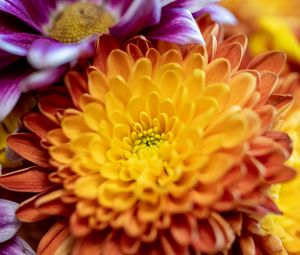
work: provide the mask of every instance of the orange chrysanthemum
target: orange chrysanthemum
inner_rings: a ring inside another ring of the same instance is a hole
[[[281,185],[279,185],[275,191],[277,198],[276,202],[279,206],[282,212],[282,215],[270,215],[264,219],[263,227],[276,234],[282,239],[284,247],[286,248],[287,254],[300,255],[300,205],[296,202],[300,194],[299,190],[300,180],[299,172],[300,170],[300,135],[299,131],[300,115],[300,92],[299,88],[300,84],[300,78],[299,74],[295,73],[291,75],[290,74],[288,79],[285,79],[285,84],[281,84],[279,93],[287,91],[294,95],[295,99],[295,103],[283,122],[281,129],[288,133],[293,141],[293,152],[287,163],[289,165],[297,170],[297,177],[291,181]]]
[[[211,25],[205,31],[207,47],[193,46],[181,47],[160,42],[155,46],[141,38],[133,39],[123,47],[119,47],[112,37],[104,36],[100,39],[100,47],[93,66],[88,67],[86,72],[72,71],[66,75],[66,87],[55,87],[40,93],[39,112],[31,113],[24,118],[24,123],[29,132],[12,135],[8,140],[9,147],[36,165],[1,177],[0,184],[9,189],[40,193],[22,204],[17,213],[18,218],[26,222],[33,222],[54,215],[62,219],[50,229],[39,245],[38,254],[71,254],[75,255],[98,254],[181,254],[279,254],[283,249],[280,240],[260,228],[259,222],[268,212],[280,212],[269,195],[270,185],[292,179],[295,171],[284,165],[290,154],[290,141],[287,135],[275,130],[281,114],[289,107],[292,99],[290,95],[272,93],[278,84],[278,76],[284,64],[285,56],[281,53],[273,52],[262,55],[252,60],[244,70],[239,67],[248,41],[243,35],[238,35],[221,42],[218,25]]]

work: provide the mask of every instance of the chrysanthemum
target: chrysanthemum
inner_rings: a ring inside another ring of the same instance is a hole
[[[300,82],[299,75],[295,74],[294,77],[290,77],[288,83],[284,86],[286,91],[287,90],[294,94],[296,101],[293,107],[283,122],[282,129],[289,134],[293,141],[293,152],[287,163],[292,167],[296,168],[298,172],[297,177],[293,180],[285,184],[280,185],[275,193],[277,197],[277,201],[276,202],[281,209],[283,213],[282,215],[271,216],[266,219],[263,225],[269,231],[275,233],[280,236],[289,254],[300,254],[300,205],[296,202],[300,195],[299,186],[300,188],[300,177],[299,173],[300,169],[300,133],[299,129],[300,117],[299,88]]]
[[[34,255],[35,253],[27,243],[22,239],[15,235],[19,228],[20,223],[15,216],[15,212],[18,206],[18,204],[14,202],[4,199],[0,199],[0,226],[1,230],[0,235],[0,254],[3,255]]]
[[[0,16],[0,66],[1,70],[0,77],[0,121],[4,118],[16,103],[21,93],[35,88],[52,84],[60,78],[68,66],[78,59],[93,55],[94,49],[94,43],[98,35],[108,32],[122,40],[138,33],[145,35],[150,38],[164,40],[182,44],[189,43],[203,43],[203,39],[196,23],[192,15],[211,2],[215,2],[219,0],[199,0],[195,1],[185,0],[149,0],[145,1],[137,0],[123,0],[119,1],[109,0],[22,0],[0,0]],[[22,60],[25,56],[33,68],[29,69],[26,62]],[[222,16],[223,11],[219,10],[218,15]],[[2,110],[6,104],[7,111]]]
[[[155,46],[140,38],[134,39],[121,48],[113,38],[106,36],[100,38],[99,49],[93,65],[83,72],[73,70],[66,75],[66,87],[53,87],[40,93],[39,110],[28,115],[23,119],[28,132],[15,134],[9,137],[8,143],[11,148],[34,165],[0,177],[1,186],[14,190],[39,193],[23,203],[17,212],[18,218],[26,222],[33,222],[52,216],[61,216],[59,220],[42,239],[38,248],[38,254],[71,254],[75,255],[98,254],[166,254],[170,255],[207,254],[253,254],[276,255],[283,250],[280,239],[264,231],[259,225],[260,219],[270,212],[279,213],[269,194],[271,185],[292,179],[294,171],[283,164],[290,156],[290,141],[287,134],[274,130],[281,114],[289,107],[292,99],[290,95],[273,93],[285,60],[284,54],[276,52],[267,53],[252,60],[244,70],[240,68],[247,42],[246,36],[237,35],[222,42],[217,25],[211,25],[204,31],[207,47],[197,46],[181,47],[177,45],[160,42]]]

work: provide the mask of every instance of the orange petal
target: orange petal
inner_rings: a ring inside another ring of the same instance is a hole
[[[120,247],[116,236],[115,239],[113,234],[113,238],[107,238],[107,240],[104,244],[103,250],[101,254],[114,255],[123,255],[120,250]]]
[[[38,206],[38,210],[46,215],[63,216],[69,217],[69,216],[73,210],[73,209],[62,202],[60,198],[55,199],[57,200],[50,201]]]
[[[217,40],[215,36],[211,35],[209,35],[206,41],[206,49],[208,57],[208,60],[211,61],[214,57],[216,53],[217,47]]]
[[[56,124],[44,116],[43,114],[39,113],[30,113],[25,117],[23,121],[25,126],[31,131],[41,138],[42,139],[46,139],[47,132],[50,130],[58,127]]]
[[[261,177],[262,173],[261,173],[263,166],[257,162],[255,165],[254,158],[252,162],[247,162],[247,170],[244,176],[238,181],[234,184],[233,185],[233,189],[239,192],[237,193],[242,195],[251,191],[257,186],[261,180]]]
[[[209,84],[223,82],[227,83],[230,73],[230,64],[228,60],[224,59],[217,59],[213,61],[207,66],[206,75],[206,84]]]
[[[262,156],[272,152],[274,149],[275,142],[271,139],[263,136],[261,136],[254,138],[251,142],[250,147],[250,151],[249,149],[248,155],[256,157]]]
[[[160,61],[160,65],[164,65],[170,63],[176,63],[181,64],[183,60],[182,57],[182,56],[178,50],[173,50],[173,49],[168,51],[163,54],[162,55]]]
[[[261,78],[259,81],[258,90],[260,94],[260,100],[257,106],[265,104],[270,96],[272,94],[276,87],[278,82],[278,75],[275,74],[271,72],[262,72],[261,74]]]
[[[279,171],[277,171],[274,175],[267,178],[267,183],[270,184],[281,183],[286,182],[290,180],[291,180],[297,176],[297,173],[295,169],[286,166],[282,166]]]
[[[115,255],[111,253],[104,253],[103,250],[103,244],[106,240],[106,235],[109,235],[109,233],[104,233],[99,232],[96,237],[96,235],[91,236],[91,235],[85,238],[84,238],[77,242],[72,252],[72,255],[97,255],[108,254]]]
[[[274,141],[275,141],[281,145],[288,153],[289,155],[292,151],[292,149],[293,147],[291,138],[286,133],[282,132],[273,131],[269,131],[264,135],[269,138],[270,138]],[[288,159],[288,154],[286,159]]]
[[[187,246],[181,246],[173,239],[171,235],[170,235],[164,234],[166,235],[162,235],[160,239],[162,248],[164,252],[159,254],[177,255],[179,254],[182,255],[189,255],[188,248]]]
[[[273,51],[272,52],[268,52],[260,55],[256,57],[249,63],[248,67],[251,69],[255,69],[259,71],[270,71],[279,74],[281,73],[284,67],[286,61],[286,57],[285,53],[281,52]]]
[[[216,37],[219,35],[220,31],[220,26],[216,23],[212,23],[214,24],[209,24],[209,25],[208,27],[206,23],[205,26],[206,26],[204,32],[202,32],[204,39],[207,45],[208,43],[210,34],[211,35],[212,35]]]
[[[108,55],[107,64],[107,74],[110,78],[116,76],[120,75],[121,76],[126,80],[127,80],[132,69],[133,62],[132,61],[126,53],[120,50],[113,50],[109,56]],[[122,65],[119,64],[122,63]]]
[[[47,168],[50,167],[49,163],[49,155],[47,151],[40,146],[40,141],[38,137],[33,134],[21,133],[17,133],[19,134],[15,134],[8,137],[7,142],[10,148],[11,148],[18,154],[24,158],[36,164],[41,167]]]
[[[102,34],[100,38],[97,47],[97,53],[95,56],[93,64],[94,65],[98,68],[104,72],[106,72],[106,65],[107,59],[112,50],[120,48],[119,47],[119,45],[115,38],[114,38],[111,36],[106,34]]]
[[[241,235],[242,228],[243,222],[243,218],[241,214],[239,213],[234,213],[236,214],[231,213],[226,216],[226,223],[227,221],[230,225],[235,234],[239,236]]]
[[[152,48],[151,48],[147,51],[146,56],[146,58],[150,60],[152,64],[153,67],[155,67],[157,63],[159,58],[160,58],[160,54],[156,49]]]
[[[226,45],[223,47],[219,48],[216,54],[215,58],[223,58],[227,59],[230,63],[231,69],[233,72],[236,72],[239,68],[243,55],[244,54],[242,46],[238,43],[232,43],[227,45]]]
[[[236,34],[238,35],[234,35],[228,38],[222,43],[219,45],[234,43],[239,43],[242,47],[244,51],[247,48],[248,40],[247,36],[244,34]]]
[[[67,222],[61,221],[59,221],[44,235],[38,246],[37,250],[37,254],[42,255],[53,255],[59,247],[69,236],[70,235]]]
[[[67,73],[65,77],[65,83],[73,102],[76,107],[79,108],[79,100],[82,94],[86,92],[87,92],[87,84],[84,80],[80,73],[73,71],[71,71]]]
[[[137,61],[138,59],[143,57],[143,53],[142,52],[138,46],[132,43],[128,43],[130,44],[126,45],[126,52],[131,56],[134,61]]]
[[[20,207],[17,209],[16,214],[17,218],[23,222],[27,222],[30,223],[38,221],[45,219],[49,217],[48,215],[44,214],[38,210],[35,206],[35,202],[38,197],[40,197],[40,194],[39,194],[27,200],[20,204]]]
[[[293,103],[293,95],[276,95],[274,94],[273,96],[272,94],[267,102],[267,103],[272,105],[275,106],[279,113],[281,113],[289,108]]]
[[[274,118],[276,117],[276,110],[273,106],[267,105],[265,105],[258,109],[257,112],[260,116],[261,122],[261,131],[259,132],[263,133],[268,130],[269,130],[271,126],[274,122]]]
[[[158,41],[157,43],[157,47],[156,47],[161,54],[163,54],[173,49],[174,50],[179,51],[180,53],[180,48],[178,44],[176,44],[164,41]]]
[[[145,37],[137,36],[136,36],[132,38],[133,39],[128,41],[131,42],[132,42],[138,46],[138,47],[141,51],[144,56],[149,49],[150,49],[151,45],[151,44]]]
[[[83,237],[87,235],[91,232],[92,229],[89,226],[88,222],[88,218],[81,218],[75,213],[73,213],[70,219],[70,230],[73,235],[77,237]]]
[[[211,219],[212,220],[203,220],[198,222],[198,227],[197,231],[194,236],[193,243],[194,248],[198,251],[204,252],[207,253],[212,253],[216,251],[217,250],[221,250],[222,247],[217,247],[217,243],[220,242],[220,239],[224,239],[224,234],[220,228],[220,227],[215,221]]]
[[[277,214],[282,214],[282,213],[276,204],[271,198],[267,197],[265,197],[262,201],[260,206],[257,208],[257,212],[263,215],[272,213]]]
[[[192,230],[189,222],[186,216],[182,215],[176,215],[172,217],[172,226],[170,230],[170,232],[175,241],[179,244],[183,246],[187,246],[189,245],[192,234]]]
[[[244,236],[240,238],[239,237],[239,241],[241,252],[242,250],[242,254],[249,255],[257,255],[256,253],[255,244],[252,238],[253,237],[248,236]]]
[[[221,228],[225,238],[224,243],[220,242],[223,239],[221,238],[219,239],[219,243],[216,245],[219,247],[224,247],[226,244],[227,248],[233,242],[235,238],[235,234],[232,228],[228,222],[228,221],[218,214],[217,213],[213,213],[212,216],[213,218],[218,224]]]
[[[88,73],[88,89],[90,93],[90,95],[98,99],[102,102],[104,102],[104,97],[108,90],[108,83],[109,83],[108,79],[104,73],[97,69],[93,67],[89,67],[87,71]]]
[[[42,113],[46,116],[53,121],[57,123],[57,119],[56,116],[58,112],[63,110],[64,109],[70,108],[73,107],[73,104],[69,97],[60,95],[58,94],[54,94],[56,95],[50,95],[40,98],[39,103],[39,108]]]
[[[250,73],[244,72],[238,74],[231,78],[230,83],[229,81],[230,91],[230,95],[229,99],[227,103],[228,106],[234,105],[238,105],[243,106],[247,103],[253,94],[256,88],[257,82],[256,77]]]
[[[72,236],[71,235],[67,237],[60,245],[55,252],[54,255],[63,255],[70,254],[73,248],[75,243],[76,243],[76,239]]]
[[[17,171],[7,174],[0,176],[0,185],[6,188],[7,189],[22,192],[34,192],[38,193],[44,191],[52,185],[48,180],[48,176],[49,174],[46,170],[46,169],[38,167],[31,167],[29,168],[28,168]]]
[[[120,241],[120,247],[123,255],[124,254],[137,254],[141,244],[141,240],[140,242],[139,238],[131,238],[129,237],[125,234],[123,234]]]

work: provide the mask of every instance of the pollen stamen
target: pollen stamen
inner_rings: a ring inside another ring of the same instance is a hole
[[[78,42],[88,36],[95,34],[100,34],[108,32],[109,27],[111,27],[115,22],[114,17],[101,6],[93,3],[84,3],[80,2],[67,5],[59,14],[54,17],[51,27],[48,30],[48,35],[53,38],[65,43],[71,43]]]

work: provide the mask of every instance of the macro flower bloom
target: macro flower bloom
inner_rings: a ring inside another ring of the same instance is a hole
[[[23,121],[27,131],[14,134],[7,139],[9,147],[32,164],[23,169],[0,176],[0,185],[11,190],[37,193],[37,195],[23,202],[17,212],[17,217],[23,222],[34,222],[52,216],[59,216],[59,220],[42,239],[37,250],[37,254],[70,254],[74,255],[99,254],[123,254],[127,255],[174,254],[253,254],[276,255],[284,250],[280,239],[260,228],[260,220],[267,214],[280,212],[270,195],[272,185],[292,179],[296,172],[284,164],[291,152],[290,138],[284,133],[276,130],[276,124],[291,104],[293,97],[287,94],[273,94],[274,90],[278,85],[278,76],[285,63],[285,55],[278,52],[266,53],[255,58],[244,67],[240,67],[248,41],[244,35],[237,35],[223,41],[217,24],[212,24],[203,29],[207,47],[199,45],[182,46],[159,41],[155,45],[142,38],[134,38],[121,47],[113,37],[105,35],[100,38],[98,50],[92,66],[82,72],[82,66],[69,72],[65,79],[65,86],[54,86],[40,92],[38,111],[28,114]]]
[[[252,53],[257,54],[269,50],[282,50],[287,53],[289,59],[299,64],[300,62],[300,1],[296,0],[288,0],[284,1],[280,0],[250,0],[246,1],[240,0],[222,0],[221,4],[234,13],[239,21],[236,28],[229,28],[227,33],[245,32],[249,37],[250,42],[249,45]]]
[[[138,0],[125,0],[119,1],[109,0],[105,1],[99,0],[90,0],[84,1],[70,0],[0,0],[0,7],[1,14],[0,21],[0,66],[1,70],[0,81],[0,122],[5,117],[16,103],[21,93],[44,86],[53,84],[64,74],[68,67],[78,59],[91,56],[94,52],[94,44],[98,34],[109,33],[123,40],[138,33],[145,35],[149,38],[169,41],[182,44],[191,43],[203,43],[202,35],[192,15],[208,4],[219,0],[202,0],[198,1],[182,0],[149,0],[145,2]],[[217,13],[221,16],[227,12],[218,9]],[[32,68],[30,68],[24,58],[25,56]],[[228,18],[223,21],[228,23]]]
[[[291,76],[282,88],[295,96],[295,103],[285,118],[281,129],[289,134],[289,135],[293,141],[293,152],[290,158],[287,162],[287,164],[296,169],[298,174],[295,179],[287,183],[281,185],[276,192],[277,198],[276,202],[282,211],[282,215],[272,215],[266,220],[265,227],[268,228],[270,232],[276,233],[280,236],[286,249],[289,254],[300,254],[300,205],[296,202],[300,195],[299,189],[300,181],[300,177],[299,173],[300,169],[300,134],[299,130],[300,116],[300,92],[299,88],[300,82],[300,78],[299,74],[294,74],[292,78]]]
[[[15,216],[15,212],[18,206],[18,204],[14,202],[4,199],[0,199],[0,226],[1,230],[0,235],[0,255],[31,255],[36,254],[27,243],[22,239],[15,235],[19,228],[20,223]]]

